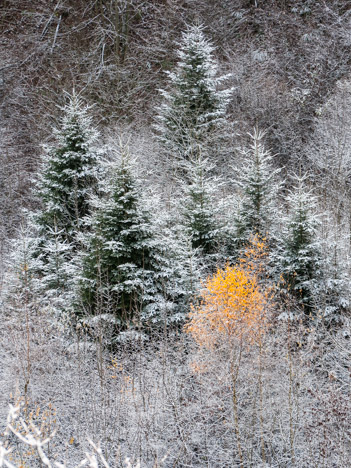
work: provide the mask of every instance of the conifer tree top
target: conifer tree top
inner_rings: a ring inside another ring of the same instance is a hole
[[[66,93],[68,102],[63,106],[59,107],[62,113],[62,116],[59,122],[59,127],[54,130],[55,135],[59,145],[66,146],[68,147],[78,139],[77,144],[81,139],[81,146],[77,146],[75,149],[87,150],[90,146],[96,142],[99,136],[98,131],[94,128],[91,116],[89,113],[91,106],[85,105],[80,97],[73,91],[72,95]]]
[[[295,175],[291,176],[294,183],[294,189],[289,192],[288,199],[291,211],[290,217],[287,221],[287,229],[290,234],[288,237],[287,242],[296,250],[303,248],[307,245],[311,245],[315,243],[315,236],[317,227],[319,223],[318,219],[315,213],[316,209],[316,199],[312,191],[307,189],[306,183],[309,175]]]
[[[218,76],[218,67],[213,55],[215,49],[205,36],[203,27],[198,25],[189,26],[178,45],[177,55],[178,59],[175,70],[166,72],[169,78],[169,90],[160,90],[163,98],[155,127],[160,141],[166,149],[175,156],[186,158],[200,146],[204,146],[210,135],[223,123],[227,107],[232,93],[232,89],[219,89],[220,84],[229,76]]]
[[[278,169],[274,169],[272,162],[273,156],[270,151],[265,148],[264,143],[265,133],[256,129],[250,135],[251,143],[248,148],[241,150],[241,154],[243,159],[240,168],[235,168],[238,178],[237,184],[242,191],[242,197],[240,210],[236,219],[237,229],[237,236],[241,239],[247,239],[250,234],[258,233],[264,236],[270,229],[274,217],[272,212],[275,206],[277,192],[279,188],[280,184],[277,180],[277,174],[281,171]]]
[[[58,128],[54,129],[57,144],[47,149],[47,158],[44,162],[39,182],[39,196],[43,205],[43,211],[37,222],[47,233],[56,226],[57,230],[63,230],[68,237],[70,243],[82,224],[83,219],[90,211],[90,197],[97,190],[98,169],[98,155],[94,147],[99,136],[97,130],[93,127],[92,120],[89,114],[89,108],[74,92],[73,95],[68,95],[68,103],[61,108],[63,114]]]

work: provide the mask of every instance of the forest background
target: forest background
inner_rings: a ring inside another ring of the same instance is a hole
[[[351,215],[350,211],[351,123],[350,46],[351,9],[348,1],[247,1],[241,0],[145,1],[137,0],[37,1],[4,0],[0,12],[0,118],[1,152],[0,196],[1,330],[1,413],[4,431],[0,453],[16,466],[37,466],[38,456],[42,463],[79,463],[86,450],[110,466],[136,465],[147,466],[350,466],[350,328],[349,324]],[[82,192],[81,214],[72,204],[72,230],[60,218],[62,197],[53,198],[59,172],[52,162],[62,157],[65,138],[69,138],[73,116],[81,126],[85,150],[76,154],[91,155]],[[193,33],[203,59],[207,107],[187,114],[184,87],[182,68]],[[122,254],[109,230],[125,231],[109,221],[125,207],[121,189],[127,185],[135,204],[124,211],[134,216],[128,230],[131,235]],[[22,424],[13,409],[5,431],[8,403],[21,410]],[[103,457],[89,444],[88,438],[101,445]],[[141,261],[128,261],[132,247]]]

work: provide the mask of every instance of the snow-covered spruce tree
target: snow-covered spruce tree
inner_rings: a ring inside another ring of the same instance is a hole
[[[274,169],[272,162],[273,157],[270,151],[265,149],[263,141],[265,134],[255,129],[254,133],[250,135],[251,141],[251,145],[247,148],[241,150],[242,158],[240,168],[236,168],[239,188],[241,193],[241,199],[239,204],[239,208],[234,220],[234,227],[230,240],[229,250],[235,257],[239,250],[249,239],[251,235],[258,235],[264,238],[268,233],[272,236],[272,227],[275,215],[274,213],[276,197],[280,184],[277,177],[280,169]]]
[[[318,240],[317,233],[318,221],[315,211],[316,201],[311,191],[306,189],[306,176],[295,176],[294,188],[290,193],[288,199],[290,207],[290,213],[285,222],[286,227],[283,236],[282,250],[280,255],[281,275],[283,279],[284,288],[295,297],[303,308],[306,314],[311,313],[316,303],[323,277],[321,253],[321,246]]]
[[[62,325],[66,322],[69,317],[69,312],[75,297],[75,283],[78,270],[78,266],[76,260],[76,246],[69,243],[65,240],[65,232],[57,230],[56,224],[53,229],[48,232],[48,236],[44,243],[40,246],[41,250],[41,254],[37,259],[38,271],[40,271],[40,289],[43,294],[43,298],[50,308],[59,318]]]
[[[174,205],[173,210],[162,211],[158,213],[156,221],[156,227],[164,254],[163,255],[161,265],[166,279],[163,294],[167,299],[169,306],[170,313],[167,321],[171,324],[176,324],[183,323],[187,317],[190,309],[190,305],[201,285],[200,280],[202,264],[197,251],[192,246],[192,242],[189,234],[182,224],[178,222],[179,214],[179,207]]]
[[[56,146],[48,150],[48,158],[44,161],[38,186],[39,191],[38,195],[42,205],[41,209],[35,218],[35,223],[39,232],[39,250],[49,240],[54,240],[52,233],[59,233],[62,241],[73,246],[77,243],[77,234],[83,227],[83,219],[90,213],[89,198],[96,190],[97,185],[98,161],[97,153],[92,149],[98,138],[98,132],[94,129],[88,109],[77,95],[73,94],[69,98],[69,102],[63,109],[63,115],[59,129],[54,129],[57,142]]]
[[[335,241],[335,238],[325,238],[322,243],[323,275],[319,283],[319,287],[316,304],[323,317],[324,321],[327,325],[332,325],[339,324],[348,320],[345,311],[350,310],[350,284],[347,266],[340,241]],[[325,218],[330,219],[327,213]],[[344,241],[347,242],[347,234]]]
[[[223,226],[220,221],[220,211],[218,205],[214,200],[215,192],[218,192],[220,184],[218,180],[211,177],[210,173],[213,168],[208,159],[203,157],[200,151],[196,158],[187,164],[188,169],[189,183],[184,185],[185,196],[181,202],[181,218],[180,222],[183,226],[191,241],[192,248],[205,258],[205,263],[211,263],[211,259],[216,261],[221,239],[220,237]]]
[[[16,313],[24,307],[34,310],[38,309],[39,293],[38,295],[39,287],[38,280],[35,275],[34,272],[37,267],[37,261],[34,257],[35,240],[30,229],[26,227],[21,226],[18,231],[15,240],[12,241],[12,250],[6,262],[6,273],[3,281],[0,302],[4,313]]]
[[[80,303],[77,308],[78,318],[83,319],[85,323],[92,324],[100,320],[108,321],[115,337],[120,331],[150,323],[171,321],[169,315],[175,313],[173,299],[169,293],[169,280],[172,275],[172,263],[166,255],[166,249],[159,240],[151,220],[151,215],[145,205],[139,183],[133,173],[133,169],[128,154],[124,153],[120,164],[114,171],[106,191],[110,193],[107,200],[100,200],[97,204],[97,210],[91,220],[92,232],[87,235],[87,247],[82,260],[83,267],[80,284]]]
[[[199,147],[204,154],[209,142],[214,147],[214,136],[224,123],[226,111],[232,91],[231,89],[219,90],[220,86],[229,76],[218,76],[217,65],[213,57],[214,48],[204,34],[204,28],[198,25],[189,27],[182,37],[177,54],[178,60],[175,70],[167,73],[169,78],[169,91],[161,90],[163,100],[157,118],[156,128],[158,137],[168,156],[173,159],[173,167],[181,167],[184,161],[197,154]]]
[[[74,298],[74,279],[77,272],[74,261],[72,261],[72,247],[62,240],[60,232],[54,231],[50,233],[51,237],[40,246],[40,253],[38,257],[38,239],[32,225],[28,222],[28,225],[20,231],[18,237],[14,240],[8,268],[9,272],[7,290],[6,304],[10,309],[14,298],[21,298],[33,309],[45,308],[58,317],[62,325],[66,326],[68,317],[67,312]]]

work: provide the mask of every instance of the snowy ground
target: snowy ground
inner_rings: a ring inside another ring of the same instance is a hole
[[[13,362],[13,355],[11,355],[11,352],[6,331],[5,327],[3,325],[0,329],[0,423],[2,428],[5,421],[8,410],[9,395],[14,389],[14,377],[12,372]]]
[[[198,352],[185,335],[171,340],[163,336],[152,345],[141,345],[132,349],[120,349],[113,355],[79,336],[72,337],[70,341],[63,335],[45,310],[28,311],[23,303],[13,301],[11,310],[3,307],[0,334],[0,427],[4,428],[10,394],[18,388],[17,399],[27,397],[29,410],[37,414],[35,424],[44,424],[44,429],[59,429],[48,453],[53,460],[70,460],[69,466],[81,460],[88,445],[88,437],[101,445],[112,466],[124,467],[125,458],[140,459],[142,468],[158,466],[171,467],[218,468],[240,466],[237,433],[240,439],[240,448],[247,467],[270,466],[289,467],[325,466],[346,468],[350,466],[351,454],[349,421],[351,414],[348,367],[350,344],[348,338],[326,336],[324,343],[314,334],[303,329],[292,330],[276,323],[266,338],[260,355],[258,348],[243,349],[238,376],[235,383],[238,402],[237,415],[233,403],[233,369],[229,364],[227,348]],[[263,456],[269,464],[262,465]],[[26,466],[38,466],[29,461]]]

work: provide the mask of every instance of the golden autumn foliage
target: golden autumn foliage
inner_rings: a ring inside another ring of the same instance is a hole
[[[225,269],[218,269],[213,276],[208,278],[201,293],[199,305],[193,305],[190,321],[186,326],[186,332],[191,334],[199,345],[209,348],[226,340],[237,338],[248,344],[252,344],[260,341],[268,326],[268,311],[270,307],[271,296],[269,287],[265,289],[260,285],[264,267],[264,260],[266,256],[266,249],[265,240],[256,236],[251,241],[243,255],[235,266],[226,265]]]

